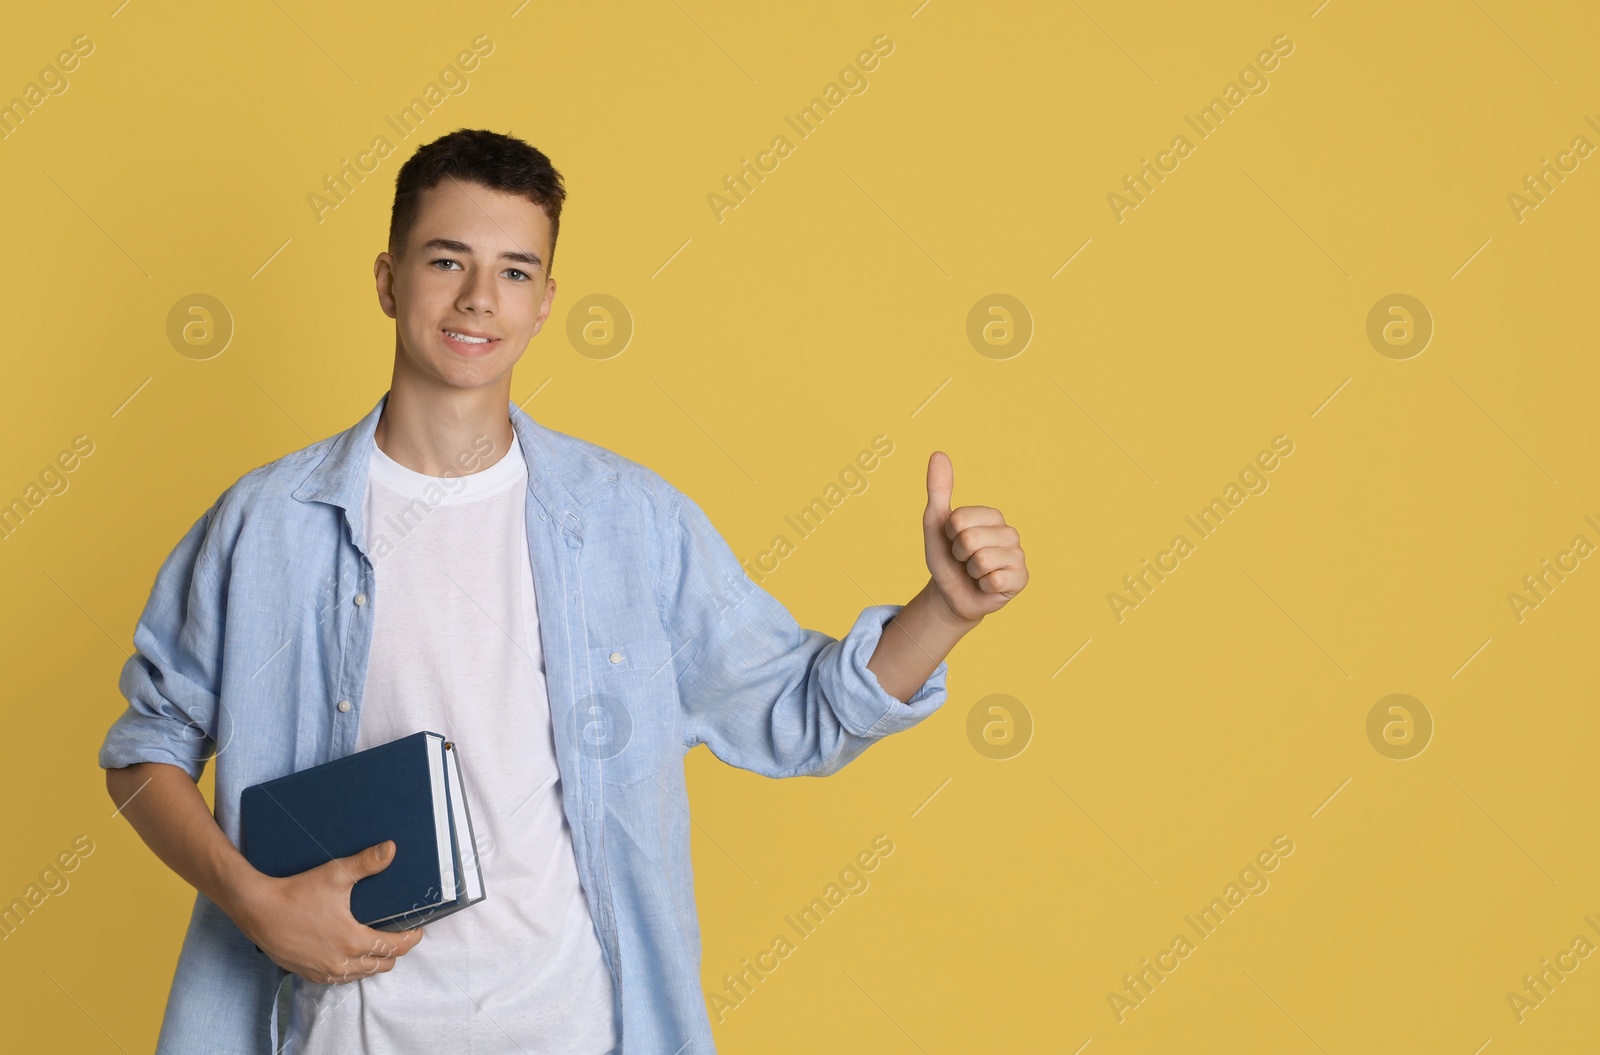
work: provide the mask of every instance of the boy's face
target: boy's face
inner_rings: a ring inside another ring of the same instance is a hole
[[[480,388],[497,384],[509,393],[509,373],[550,312],[557,286],[544,267],[550,252],[550,224],[543,208],[520,196],[449,177],[423,193],[420,212],[399,260],[387,251],[379,254],[375,266],[378,297],[385,313],[397,321],[396,375],[429,385],[440,384],[456,388]],[[450,335],[487,337],[485,344],[459,340]]]

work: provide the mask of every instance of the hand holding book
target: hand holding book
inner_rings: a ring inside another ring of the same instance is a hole
[[[288,877],[261,876],[255,888],[239,900],[234,920],[243,932],[280,967],[318,984],[338,983],[392,970],[398,958],[416,946],[424,937],[421,927],[395,932],[381,931],[357,922],[351,912],[350,891],[360,879],[382,872],[393,860],[396,845],[390,840]]]

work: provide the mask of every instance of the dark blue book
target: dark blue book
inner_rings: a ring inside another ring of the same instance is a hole
[[[476,903],[485,896],[456,746],[438,733],[424,731],[244,789],[241,798],[242,853],[257,870],[276,878],[293,875],[392,838],[396,853],[384,871],[358,879],[351,891],[351,912],[358,922],[390,932],[420,926]]]

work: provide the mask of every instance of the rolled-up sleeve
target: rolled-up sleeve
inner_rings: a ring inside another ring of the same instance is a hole
[[[118,686],[128,705],[110,727],[97,756],[101,768],[118,768],[141,762],[162,762],[180,767],[197,781],[215,747],[223,635],[224,598],[215,572],[206,559],[205,542],[216,504],[197,520],[164,560],[134,632],[135,653],[123,665]]]
[[[837,771],[882,737],[912,727],[936,711],[946,700],[947,662],[942,661],[906,703],[887,693],[867,666],[885,627],[903,605],[873,605],[862,610],[842,640],[798,625],[786,607],[750,578],[698,505],[675,489],[664,532],[667,543],[659,588],[666,627],[676,656],[680,702],[688,744],[703,742],[724,762],[768,776],[826,775]]]

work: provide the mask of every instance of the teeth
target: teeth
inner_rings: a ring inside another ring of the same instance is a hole
[[[447,335],[457,340],[467,343],[487,343],[489,338],[474,337],[456,333],[453,331],[445,331]]]

